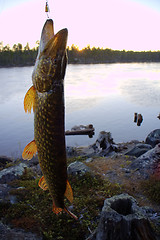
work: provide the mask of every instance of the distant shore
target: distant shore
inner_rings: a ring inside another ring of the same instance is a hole
[[[95,62],[97,61],[93,62],[95,61],[88,62],[90,61],[86,62],[80,61],[82,62],[68,62],[68,64],[78,65],[82,65],[82,64],[86,65],[93,64],[110,64],[123,63],[123,64],[127,63],[125,64],[130,63],[160,63],[160,61],[158,62],[144,61],[145,62],[140,61],[142,62],[136,62],[132,61],[134,62],[128,62],[130,61],[126,62],[122,62],[116,61],[118,62],[114,61],[114,62],[112,61],[108,62],[110,61],[106,62],[108,61],[104,62]],[[34,65],[35,64],[31,64],[25,63],[27,64],[8,64],[4,66],[1,66],[0,64],[0,68],[4,68],[19,67],[33,67]]]
[[[70,64],[96,64],[119,63],[141,63],[160,62],[160,51],[153,52],[151,51],[133,51],[117,50],[97,48],[90,48],[90,46],[88,46],[84,49],[80,50],[73,45],[71,48],[67,48],[68,62]],[[38,49],[31,49],[23,50],[23,48],[18,47],[14,49],[6,48],[4,46],[4,49],[0,50],[0,67],[17,67],[32,66],[35,64],[35,60],[38,52]]]

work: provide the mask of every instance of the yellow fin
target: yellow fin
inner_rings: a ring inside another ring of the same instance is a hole
[[[27,114],[27,110],[29,114],[30,112],[31,114],[31,110],[33,106],[33,111],[35,111],[35,96],[36,90],[34,86],[32,86],[27,92],[24,99],[24,109]]]
[[[68,180],[67,179],[66,189],[65,194],[64,194],[68,200],[72,203],[73,201],[73,192],[70,184]]]
[[[64,210],[72,217],[76,220],[78,220],[78,217],[71,212],[65,207]]]
[[[24,149],[24,150],[22,154],[22,158],[25,160],[30,160],[34,157],[32,156],[35,156],[37,151],[37,147],[35,141],[35,140],[31,141]]]
[[[42,190],[47,190],[48,188],[46,181],[43,175],[41,178],[42,179],[40,179],[38,184],[40,188],[44,189]]]

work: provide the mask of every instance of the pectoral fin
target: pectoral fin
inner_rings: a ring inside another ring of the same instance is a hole
[[[37,147],[35,141],[35,140],[31,141],[24,149],[24,150],[22,154],[22,158],[25,160],[30,160],[34,157],[32,156],[35,156],[37,151]]]
[[[26,113],[29,112],[27,113],[31,113],[31,110],[33,106],[33,111],[35,111],[35,96],[36,90],[34,86],[32,86],[27,92],[24,99],[24,109]]]
[[[40,179],[38,184],[40,188],[44,189],[42,190],[47,190],[48,188],[46,181],[43,175],[41,178],[42,179]]]
[[[72,203],[73,201],[73,192],[70,184],[68,180],[67,179],[66,189],[65,194],[64,194],[68,200]]]

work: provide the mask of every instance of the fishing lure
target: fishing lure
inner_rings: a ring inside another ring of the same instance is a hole
[[[49,7],[48,0],[46,0],[45,11],[47,15],[48,19],[49,18],[49,14],[48,14],[50,11]]]

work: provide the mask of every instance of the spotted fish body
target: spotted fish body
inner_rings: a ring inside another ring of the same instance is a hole
[[[25,111],[31,112],[31,108],[33,107],[34,113],[34,135],[35,139],[25,147],[22,157],[25,159],[31,159],[36,152],[38,152],[38,157],[43,176],[38,185],[44,190],[49,190],[53,201],[53,212],[58,213],[63,209],[76,219],[78,218],[67,209],[64,204],[64,194],[71,202],[73,199],[72,190],[67,179],[67,172],[65,140],[64,119],[64,79],[67,61],[66,51],[67,37],[68,33],[67,29],[63,29],[54,36],[53,27],[53,21],[49,18],[45,24],[42,31],[39,50],[32,77],[33,86],[28,91],[24,100],[24,107]]]
[[[63,87],[62,81],[61,84],[57,84],[54,90],[48,93],[40,93],[36,94],[36,106],[34,118],[35,127],[34,130],[35,140],[37,147],[40,166],[50,191],[50,192],[54,199],[55,204],[57,207],[64,208],[64,195],[66,187],[67,178],[66,163],[65,141],[64,132],[64,116],[64,101],[61,94]]]

